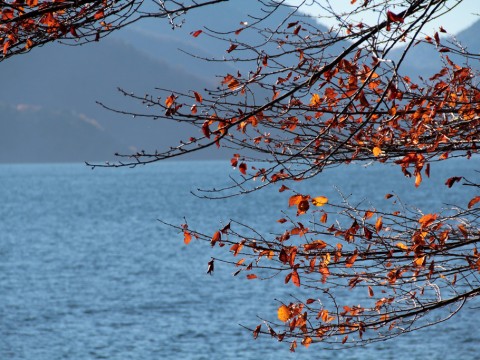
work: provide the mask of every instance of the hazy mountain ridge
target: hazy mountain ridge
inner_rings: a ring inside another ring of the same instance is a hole
[[[28,54],[11,58],[0,65],[0,75],[2,79],[0,90],[1,111],[0,124],[4,141],[0,142],[0,162],[40,162],[102,160],[112,159],[113,154],[142,150],[150,151],[165,149],[193,135],[184,131],[185,127],[175,123],[123,116],[103,109],[95,101],[100,101],[114,108],[135,111],[147,111],[141,104],[130,101],[115,90],[118,86],[142,96],[145,92],[155,94],[155,87],[187,91],[215,87],[220,83],[215,76],[234,71],[244,65],[225,62],[205,62],[182,53],[180,49],[207,57],[217,57],[227,56],[225,42],[217,42],[203,34],[196,38],[189,35],[191,31],[214,25],[223,30],[240,27],[239,22],[244,20],[249,21],[248,12],[254,13],[258,2],[250,2],[248,7],[227,3],[215,8],[215,16],[211,17],[211,10],[204,9],[193,16],[187,16],[185,25],[173,31],[167,24],[160,21],[141,23],[130,29],[125,29],[99,42],[78,47],[70,47],[54,44],[37,49]],[[412,78],[421,74],[431,75],[440,63],[440,57],[434,46],[416,46],[407,57],[404,69]],[[480,30],[480,21],[456,37],[476,53],[480,47],[477,35]],[[205,158],[220,157],[222,153],[214,150],[196,155]],[[78,152],[66,151],[60,156],[66,143]],[[271,20],[274,24],[287,13],[281,12]],[[29,112],[18,110],[21,104],[28,105]],[[29,113],[36,121],[27,122],[26,118]],[[58,147],[55,151],[43,151],[38,149],[51,149],[54,145]],[[97,125],[89,123],[84,119],[94,119]],[[65,121],[61,122],[59,116],[65,116]],[[242,32],[241,36],[252,36]],[[216,24],[208,24],[209,19]]]

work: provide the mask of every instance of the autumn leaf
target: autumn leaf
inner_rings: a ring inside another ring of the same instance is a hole
[[[393,23],[397,22],[402,23],[404,22],[404,18],[399,15],[396,14],[390,11],[387,11],[387,17],[388,21]]]
[[[233,245],[231,245],[233,246],[229,249],[234,252],[233,256],[237,256],[242,249],[243,248],[243,244],[242,243],[238,243]]]
[[[306,337],[302,340],[301,344],[307,348],[309,347],[312,342],[312,338],[308,336]]]
[[[295,270],[290,274],[292,274],[291,279],[294,285],[298,287],[300,287],[301,284],[300,281],[299,275],[297,271]]]
[[[228,53],[230,53],[238,47],[239,46],[235,44],[231,44],[230,47],[225,51]]]
[[[317,107],[321,105],[321,100],[319,95],[315,93],[311,97],[309,105],[312,107]]]
[[[472,198],[468,204],[468,208],[470,209],[471,208],[477,203],[480,201],[480,196],[475,196],[477,197]]]
[[[319,250],[323,249],[327,247],[327,243],[321,240],[315,240],[315,241],[303,245],[305,251],[318,250]]]
[[[210,242],[211,246],[214,246],[216,242],[221,241],[221,233],[222,232],[218,231],[212,236],[212,238]]]
[[[303,195],[294,195],[289,198],[289,205],[290,207],[296,205],[298,205],[303,198]]]
[[[383,226],[383,222],[382,217],[379,217],[376,222],[375,227],[375,228],[378,234],[379,231],[380,232]]]
[[[418,221],[421,225],[422,229],[427,227],[433,223],[437,218],[437,214],[425,214],[427,215],[423,215]]]
[[[371,286],[368,286],[368,289],[369,297],[373,297],[374,296],[374,292]]]
[[[202,127],[202,131],[204,135],[206,138],[210,138],[211,133],[209,127],[209,121],[207,120],[203,123]]]
[[[409,249],[408,246],[401,242],[398,242],[394,245],[398,248],[402,250],[407,251]]]
[[[310,206],[308,201],[304,199],[300,201],[297,206],[297,215],[305,214],[308,210]]]
[[[238,167],[240,172],[244,175],[246,175],[247,166],[245,162],[244,164],[243,161]]]
[[[103,10],[99,10],[94,16],[94,19],[98,20],[99,19],[103,18],[104,16],[104,12]]]
[[[322,223],[326,223],[328,218],[328,217],[327,213],[324,213],[320,219],[321,224]]]
[[[256,339],[257,339],[258,336],[260,332],[262,324],[261,326],[261,324],[257,326],[253,332],[253,338]]]
[[[175,99],[175,95],[173,94],[172,94],[166,98],[165,102],[165,106],[168,108],[170,108],[174,103]]]
[[[190,232],[186,231],[184,231],[184,242],[185,244],[189,244],[190,243],[192,238]]]
[[[450,189],[454,184],[456,182],[458,182],[462,180],[463,178],[464,177],[460,177],[454,176],[456,177],[452,177],[446,180],[448,181],[445,182],[445,186],[446,184]]]
[[[204,100],[203,99],[202,97],[198,92],[194,91],[194,96],[196,101],[200,103]]]
[[[346,259],[346,265],[345,265],[347,268],[351,268],[355,262],[357,257],[358,257],[358,254],[354,253],[354,254]]]
[[[190,33],[193,37],[197,37],[203,32],[202,30],[198,30]]]
[[[249,274],[246,276],[248,280],[256,279],[257,277],[257,275],[253,274]]]
[[[382,150],[378,147],[374,147],[372,150],[373,154],[375,157],[379,157],[382,153]]]
[[[313,206],[314,205],[318,207],[323,206],[328,203],[328,198],[323,196],[319,196],[312,199]]]
[[[290,318],[290,312],[289,308],[285,305],[281,305],[278,309],[277,315],[279,320],[283,322],[287,322]]]

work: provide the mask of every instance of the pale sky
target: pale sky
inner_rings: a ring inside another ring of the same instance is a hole
[[[433,21],[431,26],[432,30],[437,30],[442,25],[450,34],[456,34],[472,25],[475,21],[480,20],[480,0],[463,0],[462,3],[449,13],[441,17],[441,20]],[[320,17],[319,22],[327,26],[338,25],[335,20],[325,18],[321,18],[321,14],[322,10],[314,7],[306,7],[305,10],[310,14],[316,17]],[[330,4],[339,12],[351,11],[353,7],[350,3],[351,0],[330,0]],[[367,18],[364,13],[362,18],[354,19],[358,21],[363,21],[366,23],[375,23],[378,16],[378,14],[371,13]],[[287,0],[292,4],[299,3],[299,0]],[[357,3],[361,4],[362,0],[358,0]],[[452,5],[456,2],[452,0]],[[429,30],[427,27],[425,30]]]

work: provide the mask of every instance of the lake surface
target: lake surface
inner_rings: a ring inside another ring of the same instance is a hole
[[[366,347],[334,353],[315,346],[290,353],[287,345],[262,336],[256,340],[238,324],[254,327],[261,322],[256,316],[274,319],[279,303],[276,299],[287,301],[292,289],[269,281],[249,281],[242,277],[232,277],[232,267],[217,263],[214,277],[205,274],[212,253],[207,245],[194,241],[185,247],[182,235],[156,221],[160,219],[181,225],[184,215],[191,226],[211,232],[232,218],[257,226],[266,232],[273,231],[271,224],[280,217],[279,208],[284,208],[288,194],[282,197],[274,190],[222,201],[205,201],[191,195],[189,190],[219,186],[228,173],[235,173],[226,162],[171,162],[138,169],[91,169],[81,164],[57,165],[0,165],[0,359],[26,359],[45,360],[68,359],[326,359],[339,356],[343,359],[478,359],[480,336],[478,329],[478,301],[470,302],[461,313],[448,322],[386,342],[376,343]],[[335,184],[345,195],[353,192],[374,202],[381,202],[386,193],[397,190],[405,200],[428,207],[444,203],[464,202],[476,195],[473,189],[457,184],[446,193],[443,184],[448,177],[461,175],[474,179],[480,163],[478,159],[432,165],[432,179],[426,179],[419,189],[415,189],[411,179],[405,179],[398,168],[351,166],[341,170],[336,169],[300,186],[312,194],[336,197]]]

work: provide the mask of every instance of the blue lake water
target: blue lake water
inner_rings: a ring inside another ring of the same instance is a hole
[[[238,324],[254,327],[261,321],[256,317],[274,318],[280,300],[288,301],[292,289],[270,281],[250,281],[232,276],[233,268],[217,263],[214,276],[205,275],[207,263],[212,255],[208,245],[194,241],[185,247],[181,234],[161,224],[157,219],[181,225],[184,215],[190,223],[210,233],[233,217],[269,232],[288,198],[275,191],[263,191],[247,197],[239,197],[223,201],[204,201],[191,195],[189,190],[219,186],[227,174],[233,172],[226,162],[172,162],[139,169],[98,169],[93,171],[81,164],[57,165],[1,165],[0,171],[0,359],[25,359],[46,360],[69,359],[329,359],[334,355],[346,359],[478,359],[479,340],[478,323],[478,300],[467,304],[464,310],[448,322],[389,341],[372,344],[366,347],[334,353],[315,346],[290,353],[287,345],[263,336],[256,340]],[[443,183],[448,177],[461,175],[474,179],[480,164],[477,159],[432,165],[432,176],[418,189],[413,188],[412,179],[405,179],[398,168],[380,167],[363,168],[354,166],[328,172],[310,182],[301,185],[307,192],[332,198],[339,195],[332,186],[336,184],[343,193],[381,202],[386,193],[399,189],[403,199],[428,208],[437,204],[463,202],[474,196],[474,189],[457,185],[445,192]]]

